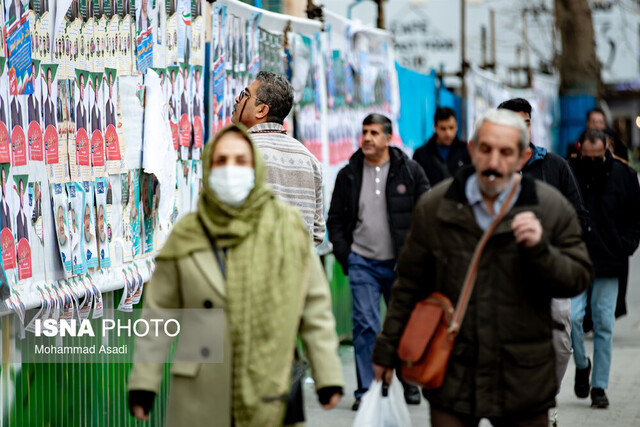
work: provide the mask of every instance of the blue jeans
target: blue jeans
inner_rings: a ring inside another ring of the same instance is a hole
[[[574,360],[577,368],[584,369],[588,367],[588,359],[584,343],[583,319],[584,319],[587,301],[587,292],[591,292],[591,305],[594,335],[594,344],[593,367],[591,382],[591,387],[606,389],[608,385],[612,355],[613,333],[615,318],[615,312],[618,290],[618,277],[612,278],[596,278],[588,290],[571,299],[571,322],[572,326],[571,335],[574,354]]]
[[[355,392],[355,397],[360,398],[368,389],[374,377],[372,362],[372,354],[376,338],[381,328],[380,309],[380,295],[382,294],[387,305],[390,297],[391,288],[395,278],[394,266],[395,260],[380,261],[366,258],[352,252],[348,257],[350,287],[352,292],[353,308],[352,318],[353,322],[353,341],[357,374],[358,388]]]

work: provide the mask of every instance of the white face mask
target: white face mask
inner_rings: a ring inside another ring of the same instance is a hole
[[[220,201],[234,208],[240,207],[244,203],[255,184],[255,172],[253,168],[236,166],[223,166],[211,170],[209,176],[209,185]]]

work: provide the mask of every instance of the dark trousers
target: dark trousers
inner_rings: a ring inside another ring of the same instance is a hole
[[[349,269],[349,280],[352,292],[353,306],[352,320],[353,324],[352,332],[358,384],[358,389],[354,392],[356,399],[360,398],[368,389],[374,378],[372,363],[372,354],[376,338],[381,328],[380,307],[380,296],[382,295],[387,306],[390,300],[391,288],[395,279],[395,260],[380,261],[366,258],[352,252],[348,257]],[[418,393],[418,388],[404,382],[400,377],[398,369],[396,373],[403,386],[405,393]]]
[[[431,422],[431,427],[477,427],[481,419],[473,416],[451,412],[431,406],[430,410]],[[545,411],[532,416],[522,418],[516,417],[510,417],[488,418],[492,425],[496,427],[548,427],[549,424],[548,411]]]

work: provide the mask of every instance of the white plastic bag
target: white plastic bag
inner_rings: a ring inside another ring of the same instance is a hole
[[[352,427],[411,427],[411,421],[408,409],[404,399],[403,389],[398,379],[394,378],[388,388],[388,396],[382,396],[382,381],[374,381],[367,392],[363,395],[361,403]]]

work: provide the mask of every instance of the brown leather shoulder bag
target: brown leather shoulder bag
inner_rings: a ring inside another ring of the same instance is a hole
[[[455,338],[462,323],[475,281],[480,257],[485,246],[498,223],[502,220],[514,197],[520,181],[520,175],[516,174],[511,190],[498,215],[485,232],[476,247],[469,267],[467,271],[464,284],[455,310],[449,298],[440,292],[434,292],[427,298],[417,303],[413,310],[400,340],[397,353],[402,363],[401,371],[403,380],[427,389],[439,388],[443,383],[449,358],[453,347]]]

